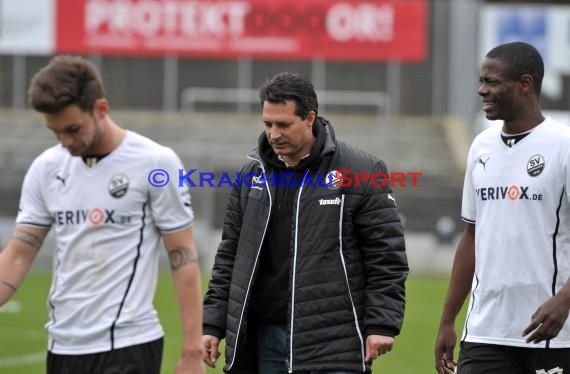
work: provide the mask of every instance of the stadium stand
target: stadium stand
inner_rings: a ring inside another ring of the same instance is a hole
[[[321,113],[331,120],[338,137],[384,159],[392,172],[421,172],[416,189],[411,186],[411,178],[406,179],[406,188],[395,186],[400,209],[405,219],[407,230],[432,231],[438,218],[445,215],[458,219],[460,208],[463,160],[455,160],[467,151],[462,137],[450,134],[462,128],[461,121],[450,123],[446,118],[414,117],[380,117],[372,115],[340,114],[332,113]],[[259,113],[211,112],[112,111],[111,115],[119,123],[125,127],[139,132],[173,148],[181,157],[187,169],[196,169],[202,172],[214,172],[217,177],[223,172],[235,173],[244,161],[246,155],[256,144],[256,140],[262,129]],[[4,133],[0,140],[0,166],[3,173],[0,179],[0,215],[14,216],[16,212],[19,190],[26,168],[36,155],[56,142],[54,136],[44,128],[43,119],[32,111],[5,110],[0,113],[0,125]],[[215,227],[221,225],[228,187],[216,188],[195,188],[192,192],[197,216]]]

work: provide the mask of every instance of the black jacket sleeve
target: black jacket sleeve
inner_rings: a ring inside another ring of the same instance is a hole
[[[222,239],[217,250],[207,293],[204,298],[203,319],[203,333],[207,335],[212,335],[222,339],[226,331],[226,320],[228,305],[229,292],[242,223],[242,214],[240,193],[242,188],[244,188],[242,181],[236,181],[231,191],[224,219],[222,235]]]
[[[366,275],[366,299],[364,317],[364,327],[366,336],[376,334],[390,336],[398,335],[402,326],[405,306],[405,282],[409,271],[407,261],[403,229],[398,213],[394,195],[390,186],[390,181],[385,179],[389,176],[386,165],[380,160],[372,171],[377,177],[374,182],[370,181],[366,186],[355,220],[356,233],[363,256]]]

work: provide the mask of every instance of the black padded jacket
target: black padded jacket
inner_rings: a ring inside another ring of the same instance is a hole
[[[302,186],[297,189],[291,229],[289,276],[288,337],[288,370],[344,370],[370,372],[370,365],[364,362],[366,336],[373,334],[392,336],[399,334],[403,320],[405,301],[405,282],[408,272],[404,235],[390,183],[382,178],[389,173],[382,161],[335,138],[332,126],[320,116],[315,124],[322,126],[326,134],[319,161],[316,166],[305,172]],[[222,240],[217,251],[208,290],[205,296],[203,320],[204,333],[226,339],[226,373],[257,373],[253,328],[248,328],[248,314],[251,289],[258,271],[260,253],[270,216],[275,187],[271,177],[275,171],[265,165],[256,151],[251,154],[231,192],[223,226]],[[342,187],[325,182],[327,175],[336,175],[337,170],[344,170],[343,174],[351,178],[341,180]],[[375,184],[364,180],[357,187],[354,177],[357,172],[376,174]],[[256,175],[266,175],[267,184],[255,185]]]

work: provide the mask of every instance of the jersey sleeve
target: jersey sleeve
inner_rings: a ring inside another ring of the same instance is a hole
[[[474,150],[475,146],[473,143],[470,149],[467,160],[466,169],[463,186],[462,203],[461,217],[463,221],[474,224],[476,221],[476,201],[475,190],[472,178],[473,168],[475,164],[474,159],[475,152]]]
[[[181,161],[174,151],[169,148],[164,147],[157,159],[153,169],[162,169],[168,173],[170,180],[164,187],[156,187],[150,186],[151,210],[157,228],[162,232],[171,232],[180,230],[190,226],[193,222],[194,215],[191,202],[190,187],[186,185],[178,186],[179,170],[183,170],[183,166]]]
[[[51,228],[53,222],[53,218],[49,212],[45,199],[43,191],[43,181],[45,181],[43,174],[44,169],[40,156],[34,160],[26,173],[22,187],[18,213],[16,219],[16,225],[22,225]]]

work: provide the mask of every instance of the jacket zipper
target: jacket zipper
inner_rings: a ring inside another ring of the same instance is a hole
[[[365,364],[364,360],[365,356],[364,349],[364,343],[363,338],[359,324],[358,318],[351,292],[344,258],[343,253],[342,228],[343,220],[343,215],[345,196],[343,193],[341,196],[341,204],[339,220],[339,255],[342,265],[344,273],[345,279],[346,284],[354,318],[356,328],[356,332],[358,337],[360,341],[361,348],[362,366],[362,371],[365,372]]]
[[[289,360],[287,360],[288,372],[291,373],[293,372],[292,364],[293,366],[293,323],[294,319],[295,299],[295,291],[296,269],[297,254],[298,244],[298,234],[299,214],[300,200],[305,180],[309,172],[309,169],[307,169],[304,175],[299,189],[296,207],[295,218],[295,230],[294,249],[293,270],[292,274],[291,295],[291,304],[290,327],[290,335]]]
[[[252,271],[252,273],[248,285],[245,296],[245,298],[240,315],[240,317],[236,334],[236,340],[232,360],[228,367],[228,370],[231,370],[235,362],[236,356],[237,351],[238,353],[238,347],[240,332],[243,320],[244,313],[247,300],[251,287],[253,279],[253,275],[256,271]],[[254,270],[255,270],[259,257],[261,249],[267,229],[270,218],[270,214],[269,212],[268,216],[263,233],[254,264]],[[272,200],[268,185],[266,185],[266,188],[269,199],[269,211],[271,213],[272,204]],[[261,161],[257,159],[250,156],[246,157],[259,163],[262,170],[263,175],[265,175],[265,170],[263,165]]]

